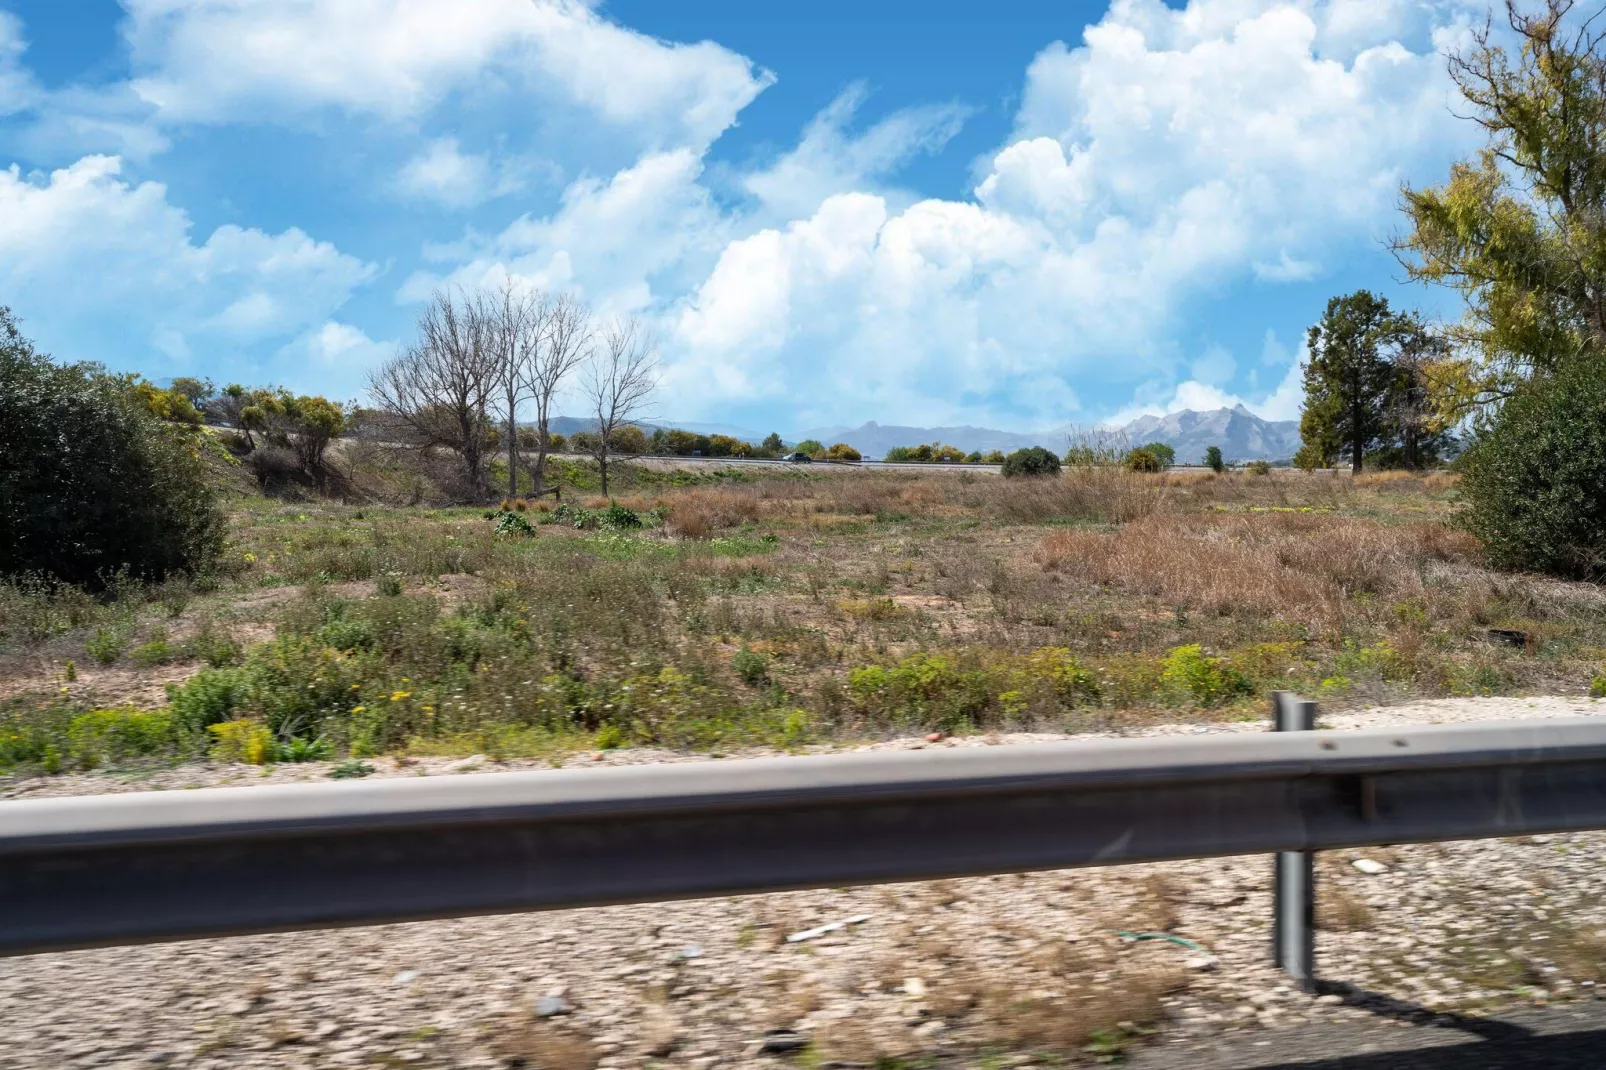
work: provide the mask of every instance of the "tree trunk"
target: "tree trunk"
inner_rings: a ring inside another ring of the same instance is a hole
[[[1360,404],[1356,403],[1351,406],[1351,433],[1352,475],[1357,476],[1362,473],[1363,467],[1364,435],[1362,429],[1362,412]],[[1357,396],[1360,391],[1356,390]]]
[[[518,447],[515,398],[509,396],[508,420],[509,498],[514,499],[518,498],[517,487],[517,468]]]
[[[601,493],[605,498],[608,494],[608,480],[607,457],[606,447],[605,446],[598,452],[597,457],[599,465],[601,488]]]

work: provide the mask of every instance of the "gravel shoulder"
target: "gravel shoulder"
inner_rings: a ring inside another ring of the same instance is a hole
[[[772,1067],[784,1065],[1012,1066],[1055,1052],[1084,1058],[1142,1052],[1136,1066],[1164,1067],[1171,1051],[1203,1070],[1212,1046],[1286,1043],[1389,1021],[1473,1020],[1524,1005],[1587,1005],[1606,982],[1606,909],[1595,892],[1606,856],[1606,832],[1324,853],[1319,862],[1319,969],[1346,989],[1309,997],[1289,988],[1267,962],[1270,860],[1262,857],[1218,859],[190,942],[0,959],[0,1068],[425,1066],[430,1067]],[[288,782],[328,776],[326,764],[258,768],[218,765],[0,781],[1,798]],[[1606,703],[1572,698],[1447,700],[1322,714],[1321,726],[1337,729],[1606,714]],[[447,775],[552,764],[468,759],[373,760],[374,776]],[[887,740],[869,748],[984,746],[1073,738],[1046,734],[1013,734],[942,741]],[[592,766],[708,758],[635,749],[566,757],[562,765]],[[1153,726],[1126,735],[1265,731],[1264,722]],[[1119,937],[1118,932],[1163,932],[1201,946]],[[851,918],[859,921],[794,942],[786,936]],[[771,1048],[807,1042],[802,1056],[761,1052],[767,1032]],[[1382,868],[1369,874],[1352,865],[1364,857]],[[1345,1051],[1306,1046],[1315,1059]]]

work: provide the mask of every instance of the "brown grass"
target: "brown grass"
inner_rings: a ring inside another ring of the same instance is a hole
[[[735,490],[721,488],[692,490],[668,500],[664,526],[670,534],[688,538],[702,538],[719,529],[727,529],[758,520],[760,513],[759,501],[755,495]]]
[[[1229,516],[1153,517],[1114,533],[1076,530],[1053,533],[1038,544],[1033,559],[1045,570],[1062,572],[1096,583],[1164,598],[1174,604],[1221,615],[1248,614],[1298,621],[1320,632],[1342,628],[1357,591],[1397,600],[1424,595],[1423,572],[1434,563],[1471,563],[1477,548],[1471,537],[1438,524],[1387,525],[1368,520],[1309,513],[1271,513]]]
[[[1376,914],[1365,901],[1345,888],[1328,883],[1319,887],[1316,922],[1319,929],[1342,932],[1369,931],[1376,927]]]
[[[992,1041],[1014,1048],[1036,1048],[1064,1052],[1078,1052],[1094,1037],[1120,1035],[1124,1024],[1139,1025],[1159,1021],[1165,1014],[1162,999],[1187,988],[1187,974],[1180,969],[1135,969],[1123,971],[1081,998],[1053,999],[1029,997],[996,988],[983,998],[982,1011]]]
[[[1169,505],[1167,477],[1147,476],[1114,466],[1079,466],[1065,469],[1058,478],[1014,479],[990,479],[970,486],[963,498],[966,504],[1005,520],[1028,523],[1054,519],[1091,520],[1123,524],[1161,511]]]

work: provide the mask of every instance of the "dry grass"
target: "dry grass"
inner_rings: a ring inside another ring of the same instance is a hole
[[[1121,524],[1152,515],[1168,507],[1169,485],[1166,477],[1150,477],[1115,466],[1079,466],[1065,469],[1059,478],[1033,479],[992,479],[972,485],[964,496],[966,504],[1008,521],[1028,523],[1054,519],[1091,520]]]
[[[1318,886],[1318,894],[1316,924],[1320,930],[1346,932],[1369,931],[1375,928],[1377,919],[1375,912],[1365,901],[1344,887],[1326,881]]]
[[[1113,533],[1078,530],[1053,533],[1038,543],[1033,559],[1045,570],[1063,572],[1092,582],[1159,597],[1177,605],[1220,615],[1247,614],[1298,621],[1321,633],[1343,629],[1358,592],[1397,600],[1424,596],[1424,571],[1438,563],[1470,564],[1478,551],[1470,536],[1436,524],[1388,525],[1363,519],[1310,513],[1265,513],[1230,516],[1152,517]]]
[[[738,490],[720,488],[716,489],[695,489],[666,500],[665,527],[669,534],[690,538],[701,538],[721,529],[728,529],[759,520],[760,514],[759,500],[753,493]]]
[[[1028,996],[1005,989],[994,989],[984,996],[981,1010],[991,1042],[1015,1049],[1041,1049],[1064,1053],[1081,1052],[1091,1041],[1113,1056],[1131,1039],[1130,1029],[1161,1020],[1165,1015],[1164,998],[1186,990],[1188,977],[1181,969],[1134,968],[1120,972],[1082,995],[1058,999]]]
[[[491,1036],[489,1046],[494,1056],[506,1066],[536,1070],[594,1070],[599,1060],[599,1052],[588,1038],[528,1015],[519,1016],[490,1023]]]

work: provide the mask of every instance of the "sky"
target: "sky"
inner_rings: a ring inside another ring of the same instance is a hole
[[[1386,241],[1401,230],[1400,186],[1437,183],[1480,143],[1446,76],[1444,57],[1486,13],[1465,0],[1143,0],[969,3],[886,0],[0,0],[0,295],[43,351],[160,379],[187,374],[359,400],[370,370],[410,343],[421,305],[442,288],[519,283],[583,298],[600,321],[637,317],[661,356],[658,417],[787,432],[863,423],[1045,429],[1241,403],[1268,419],[1297,418],[1302,340],[1330,297],[1364,286],[1435,317],[1457,314],[1447,295],[1405,283]]]

